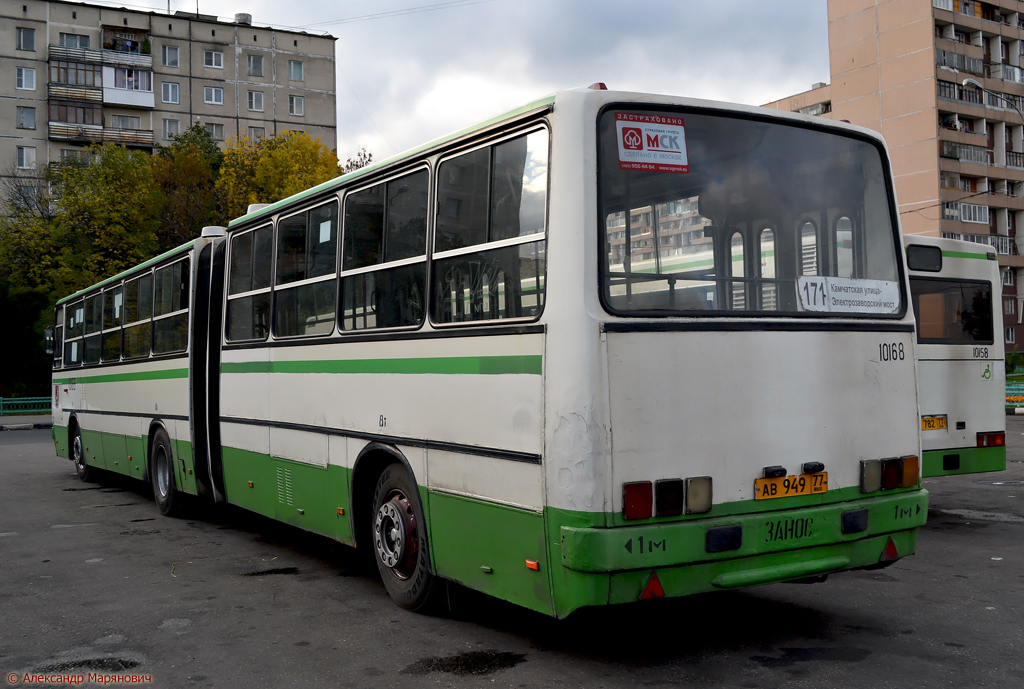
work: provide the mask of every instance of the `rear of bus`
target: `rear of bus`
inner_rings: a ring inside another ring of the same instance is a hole
[[[583,90],[563,97],[555,107],[556,124],[575,117],[584,125],[580,146],[596,146],[596,188],[585,214],[587,303],[594,374],[578,396],[553,389],[558,367],[573,368],[552,327],[546,358],[549,409],[578,408],[577,436],[593,439],[593,473],[588,476],[561,432],[573,415],[560,412],[547,449],[549,532],[562,563],[552,580],[560,613],[591,602],[616,603],[796,580],[815,580],[842,570],[884,566],[915,551],[916,529],[926,521],[927,493],[920,488],[913,321],[907,294],[890,168],[882,139],[864,129],[751,108],[635,94]],[[564,210],[553,181],[551,265],[558,263],[556,233]],[[559,278],[552,267],[547,315],[559,313]],[[556,140],[551,167],[557,168],[561,148]]]
[[[904,238],[913,308],[917,321],[917,344],[922,446],[922,475],[928,477],[1004,470],[1006,466],[1005,429],[1005,364],[999,313],[1001,283],[995,250],[985,245],[944,238],[908,236]]]

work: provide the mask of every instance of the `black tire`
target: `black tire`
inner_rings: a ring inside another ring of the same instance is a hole
[[[70,453],[78,476],[83,482],[88,482],[95,471],[86,463],[80,428],[76,424],[72,433]]]
[[[416,484],[405,469],[398,464],[391,464],[384,469],[375,487],[370,520],[374,559],[384,584],[391,598],[400,606],[412,611],[425,611],[434,609],[442,598],[443,583],[431,570],[425,522]]]
[[[158,428],[153,437],[149,462],[149,473],[155,501],[161,513],[166,516],[175,516],[180,510],[180,499],[175,488],[173,456],[169,439],[166,433],[162,428]]]

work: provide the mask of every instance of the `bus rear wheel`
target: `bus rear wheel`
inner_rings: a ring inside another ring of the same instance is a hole
[[[149,472],[155,501],[161,513],[166,516],[175,516],[179,510],[179,501],[176,494],[173,460],[173,456],[169,439],[163,428],[155,430],[150,458]]]
[[[375,552],[374,559],[388,593],[397,604],[412,611],[424,611],[434,608],[439,600],[442,583],[431,570],[425,521],[415,482],[399,464],[391,464],[384,469],[377,482],[374,493],[371,534]]]
[[[80,428],[76,425],[73,432],[71,447],[72,459],[78,476],[84,483],[90,480],[91,468],[87,463],[85,457]]]

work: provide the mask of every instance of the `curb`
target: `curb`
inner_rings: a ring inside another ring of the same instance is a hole
[[[30,430],[41,429],[48,429],[52,428],[52,423],[36,423],[32,424],[16,424],[0,425],[0,432],[5,431]]]

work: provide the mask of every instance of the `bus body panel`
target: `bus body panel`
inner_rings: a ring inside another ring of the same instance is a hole
[[[914,407],[903,402],[915,389],[913,333],[838,331],[809,332],[724,332],[608,333],[609,380],[612,391],[613,487],[627,482],[712,476],[714,503],[754,499],[754,480],[762,477],[763,467],[783,466],[789,475],[799,475],[804,462],[823,462],[830,492],[860,484],[860,460],[920,454]],[[903,361],[879,361],[879,345],[894,343],[906,353]],[[621,511],[621,490],[612,493],[614,511]],[[772,500],[763,500],[763,509],[773,509]]]

